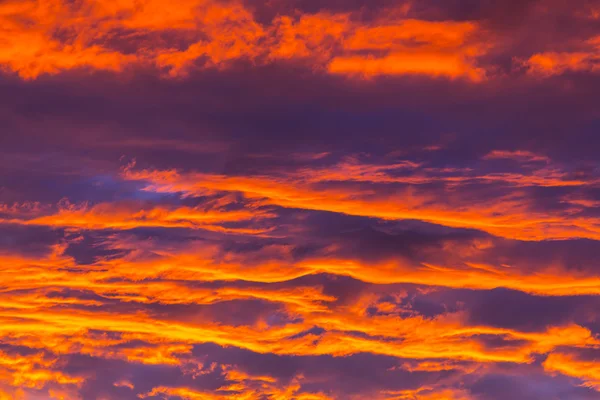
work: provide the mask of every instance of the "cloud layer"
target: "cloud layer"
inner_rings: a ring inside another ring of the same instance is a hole
[[[600,399],[600,284],[598,259],[600,232],[599,114],[600,4],[596,1],[440,1],[186,0],[173,4],[162,1],[25,0],[0,2],[0,86],[2,131],[0,141],[0,399],[124,400],[131,399],[282,399],[308,400],[369,399],[393,400]]]

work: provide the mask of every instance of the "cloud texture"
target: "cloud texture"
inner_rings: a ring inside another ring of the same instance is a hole
[[[161,0],[9,0],[0,2],[0,328],[0,399],[120,400],[147,399],[397,400],[600,399],[600,166],[599,162],[600,4],[597,0],[443,1],[185,0],[174,3]]]

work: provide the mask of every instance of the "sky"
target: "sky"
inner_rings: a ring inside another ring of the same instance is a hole
[[[599,0],[148,0],[0,0],[0,400],[361,400],[600,400],[600,14]]]

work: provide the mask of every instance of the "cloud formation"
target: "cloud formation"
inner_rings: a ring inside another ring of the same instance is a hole
[[[397,400],[600,399],[600,341],[598,257],[600,234],[600,177],[598,127],[600,4],[594,0],[467,1],[309,0],[186,0],[173,4],[158,0],[100,2],[93,0],[0,1],[0,85],[2,132],[0,136],[0,400],[183,399]]]

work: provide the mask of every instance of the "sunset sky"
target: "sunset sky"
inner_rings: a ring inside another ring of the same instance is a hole
[[[583,400],[600,399],[600,0],[0,0],[0,393],[0,400]]]

